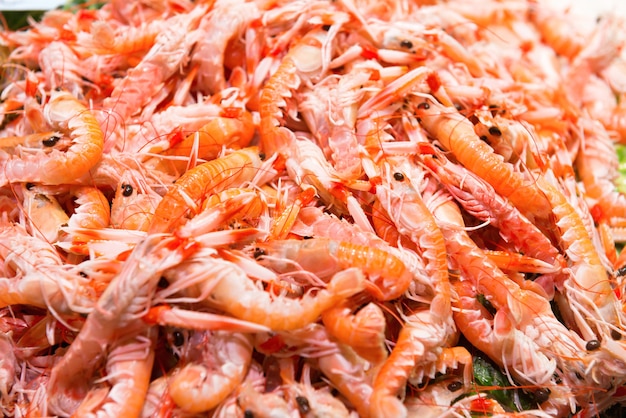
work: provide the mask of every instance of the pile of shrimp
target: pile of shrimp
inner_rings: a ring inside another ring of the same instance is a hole
[[[100,7],[50,11],[21,30],[0,31],[3,56],[0,103],[0,409],[5,416],[216,417],[340,417],[473,416],[594,417],[626,400],[626,252],[618,252],[626,237],[626,197],[614,186],[619,172],[615,145],[626,142],[625,21],[607,15],[588,25],[535,1],[285,0],[111,0]],[[473,373],[477,355],[501,370],[508,385],[481,386]],[[494,389],[516,391],[511,404],[494,395]]]

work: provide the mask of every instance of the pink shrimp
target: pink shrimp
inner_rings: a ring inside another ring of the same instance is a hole
[[[322,312],[346,298],[358,293],[364,289],[365,285],[363,276],[354,270],[337,273],[324,288],[317,291],[314,295],[308,293],[298,299],[281,296],[274,297],[271,293],[258,287],[253,279],[248,277],[242,269],[233,263],[220,259],[210,257],[195,268],[199,271],[192,270],[193,274],[188,270],[172,278],[171,287],[183,290],[187,298],[199,301],[208,306],[219,309],[239,319],[256,323],[277,330],[297,329],[317,320]],[[199,277],[203,278],[202,283],[198,283]]]
[[[190,36],[190,31],[194,30],[201,17],[206,11],[206,6],[200,5],[187,14],[175,15],[168,20],[163,31],[158,34],[152,47],[139,64],[128,71],[124,79],[115,87],[110,96],[103,101],[103,105],[107,112],[115,115],[125,121],[150,100],[161,88],[163,82],[173,74],[187,57],[189,51],[196,40],[196,36]],[[108,137],[115,125],[110,123],[105,134]]]
[[[249,146],[255,132],[252,115],[244,109],[228,108],[223,111],[222,115],[213,119],[178,143],[171,142],[171,147],[161,153],[161,155],[172,156],[189,157],[189,161],[179,160],[172,160],[168,162],[175,167],[178,172],[184,172],[191,162],[201,159],[209,161],[217,158],[223,149],[239,149]]]
[[[136,246],[125,263],[122,271],[114,278],[100,298],[76,338],[60,361],[52,369],[48,386],[49,408],[59,414],[68,415],[75,411],[80,401],[88,391],[88,385],[95,368],[104,358],[107,348],[114,341],[117,330],[130,327],[140,319],[142,311],[146,309],[146,302],[155,290],[162,271],[179,263],[198,249],[194,244],[176,238],[152,235]]]
[[[380,300],[391,300],[399,297],[408,289],[413,279],[412,273],[398,257],[390,252],[367,246],[321,238],[315,238],[306,240],[277,240],[256,244],[267,256],[267,261],[273,268],[282,269],[289,265],[280,260],[289,260],[297,266],[322,278],[330,276],[346,268],[355,267],[363,271],[372,283],[369,290]]]
[[[100,160],[103,150],[103,134],[93,114],[81,103],[67,92],[53,92],[49,101],[44,109],[44,115],[48,123],[55,129],[70,137],[72,143],[65,153],[55,149],[48,153],[40,152],[22,156],[1,154],[0,159],[2,183],[11,182],[33,182],[47,184],[71,184],[91,170]]]
[[[259,6],[255,3],[241,0],[216,0],[211,10],[200,22],[199,29],[203,34],[197,43],[191,58],[192,62],[200,65],[196,81],[198,85],[199,90],[206,94],[213,94],[221,92],[227,86],[224,74],[224,61],[229,40],[238,37],[250,22],[259,18],[260,14]]]

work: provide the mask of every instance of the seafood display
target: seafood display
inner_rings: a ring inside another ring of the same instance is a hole
[[[617,409],[626,399],[626,242],[626,196],[617,186],[620,175],[617,147],[626,144],[626,21],[609,14],[586,26],[536,0],[378,0],[111,0],[49,11],[23,28],[0,31],[0,412],[8,417],[409,417],[472,416],[595,417]]]

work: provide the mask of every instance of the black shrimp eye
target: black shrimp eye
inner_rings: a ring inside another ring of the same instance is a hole
[[[611,338],[614,340],[621,340],[622,336],[622,334],[617,330],[613,329],[612,331],[611,329]]]
[[[495,126],[491,126],[488,131],[489,131],[490,134],[494,136],[500,137],[502,134],[501,130],[497,127]]]
[[[393,174],[394,179],[397,181],[402,181],[406,178],[405,177],[402,173],[398,172],[397,172]]]
[[[253,256],[256,260],[257,259],[267,254],[266,251],[261,248],[258,248],[258,247],[254,249]]]
[[[596,350],[600,348],[601,344],[598,340],[591,340],[587,342],[586,346],[586,350],[591,351],[592,351]]]
[[[32,190],[35,186],[35,184],[30,182],[25,184],[25,188],[28,190]]]
[[[536,401],[536,402],[540,404],[545,402],[549,399],[551,392],[549,388],[540,388],[534,392],[534,397]]]
[[[626,276],[626,266],[622,266],[624,267],[620,267],[616,272],[616,276],[620,277],[622,276]]]
[[[169,283],[165,276],[161,276],[158,282],[157,288],[167,288],[169,285]]]
[[[327,24],[322,26],[322,30],[327,31],[329,31],[331,27],[332,26]]]
[[[254,418],[254,414],[251,410],[247,409],[244,412],[244,418]]]
[[[133,191],[133,187],[129,184],[122,184],[121,186],[122,194],[123,196],[128,197],[132,195]]]
[[[423,102],[419,104],[418,104],[417,108],[420,109],[427,110],[431,107],[430,106],[427,102]]]
[[[450,383],[447,387],[449,391],[454,392],[460,390],[463,386],[463,384],[461,382],[457,381]]]
[[[266,154],[261,152],[261,153],[258,154],[261,161],[264,161],[266,158]]]
[[[185,340],[183,333],[179,331],[174,331],[172,335],[173,340],[173,344],[177,347],[179,347],[183,345]]]
[[[403,40],[400,42],[400,46],[403,48],[411,49],[413,47],[413,43],[409,40]]]
[[[306,414],[311,411],[310,405],[308,400],[306,397],[302,396],[296,396],[296,398],[295,399],[299,409],[302,414]]]
[[[85,278],[89,278],[88,277],[87,273],[83,272],[84,271],[79,271],[79,273],[78,273],[81,277]]]
[[[61,138],[61,136],[57,135],[51,135],[49,138],[42,140],[42,144],[46,147],[51,147],[55,145]]]

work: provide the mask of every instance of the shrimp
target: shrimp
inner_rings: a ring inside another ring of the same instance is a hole
[[[559,251],[541,231],[515,208],[510,202],[494,191],[492,187],[467,169],[452,163],[440,154],[431,156],[423,156],[422,160],[433,172],[435,176],[467,211],[478,219],[488,222],[499,230],[500,236],[507,242],[513,244],[515,248],[525,255],[539,259],[556,268],[560,268],[566,265],[565,260]]]
[[[416,116],[420,118],[421,124],[446,150],[451,151],[456,159],[469,170],[492,185],[498,194],[508,199],[526,216],[532,221],[539,220],[546,222],[550,217],[551,206],[542,192],[536,185],[536,179],[531,178],[514,169],[513,165],[503,162],[501,157],[494,153],[493,149],[479,138],[474,131],[472,123],[464,117],[454,108],[445,107],[439,104],[433,99],[429,99],[417,105]]]
[[[412,273],[396,255],[377,248],[322,238],[315,238],[306,240],[277,240],[264,243],[258,243],[257,247],[263,250],[267,256],[267,260],[271,266],[280,270],[285,268],[285,264],[281,260],[290,260],[303,269],[323,278],[349,267],[356,267],[368,276],[373,286],[367,287],[380,300],[391,300],[399,297],[407,290],[413,279]]]
[[[253,346],[251,338],[243,334],[221,331],[207,331],[194,334],[195,342],[198,346],[197,350],[199,359],[183,366],[172,375],[169,382],[169,394],[175,403],[182,409],[188,412],[197,413],[207,411],[215,407],[241,384],[247,373],[252,357]]]
[[[180,142],[172,145],[169,149],[163,151],[160,155],[190,157],[190,161],[197,159],[201,159],[209,161],[217,158],[224,148],[239,149],[246,147],[250,144],[255,132],[252,116],[246,109],[228,108],[223,112],[223,116],[216,117],[204,125],[196,132],[189,135]],[[168,163],[172,165],[180,172],[184,172],[189,162],[178,160],[172,160]]]
[[[51,244],[41,239],[30,236],[23,227],[16,224],[4,226],[0,230],[0,257],[7,268],[14,272],[15,277],[0,278],[0,307],[18,304],[26,304],[49,309],[55,312],[69,312],[74,311],[87,313],[94,303],[93,296],[85,280],[76,273],[69,272],[63,266],[62,260]]]
[[[53,150],[49,153],[39,152],[23,156],[0,154],[1,179],[0,183],[13,182],[32,182],[46,184],[70,184],[89,172],[101,159],[103,150],[103,135],[97,121],[89,109],[67,92],[53,92],[49,101],[44,109],[44,115],[48,123],[55,129],[70,137],[72,145],[64,152]]]
[[[504,366],[519,379],[534,384],[546,385],[553,393],[541,406],[549,413],[564,414],[575,404],[575,397],[596,396],[588,393],[575,394],[570,390],[578,381],[580,376],[586,376],[586,365],[592,362],[592,356],[580,355],[586,351],[586,343],[576,334],[568,329],[555,317],[548,300],[534,292],[522,288],[498,269],[487,257],[477,255],[481,251],[462,229],[464,225],[459,209],[451,201],[437,205],[434,213],[442,226],[449,256],[453,262],[453,268],[459,268],[462,280],[454,283],[459,299],[454,303],[458,309],[454,311],[455,322],[461,331],[472,344],[489,355],[497,363]],[[559,385],[554,378],[554,372],[559,375],[566,385]]]
[[[298,413],[295,406],[288,403],[280,393],[275,392],[261,393],[250,383],[246,382],[238,390],[237,403],[244,412],[244,417],[248,415],[261,418],[292,417]]]
[[[199,5],[187,14],[182,14],[171,16],[165,24],[165,29],[158,34],[152,47],[137,66],[131,68],[123,79],[103,102],[103,106],[109,114],[114,114],[124,122],[131,116],[149,102],[161,89],[164,81],[174,74],[187,57],[190,49],[197,39],[197,32],[193,32],[202,16],[206,11],[206,5]],[[109,122],[105,136],[109,136],[116,125]]]
[[[87,385],[95,369],[103,359],[118,330],[130,327],[140,320],[141,312],[146,309],[145,305],[155,291],[162,271],[177,264],[197,250],[194,244],[171,237],[155,234],[148,237],[134,248],[126,261],[122,270],[112,281],[99,299],[76,338],[60,361],[55,364],[51,371],[48,389],[49,406],[56,414],[68,415],[75,411],[80,401],[88,391]]]
[[[387,358],[387,351],[385,347],[385,337],[386,321],[381,308],[371,302],[360,309],[356,314],[352,314],[356,304],[348,301],[344,301],[322,313],[322,321],[329,334],[340,342],[349,346],[362,358],[374,364],[379,364]]]
[[[328,33],[319,29],[308,32],[295,46],[291,47],[288,53],[282,60],[280,65],[262,89],[259,104],[259,112],[261,117],[260,132],[260,142],[262,150],[269,154],[279,153],[288,156],[293,146],[295,135],[291,130],[284,126],[284,118],[282,108],[287,105],[286,99],[292,96],[292,91],[298,89],[304,79],[320,75],[319,72],[324,68],[322,46],[326,41]]]
[[[73,213],[70,217],[68,223],[69,227],[87,228],[96,229],[108,227],[110,220],[110,207],[105,196],[98,188],[86,186],[72,187],[69,193],[69,197],[73,198],[77,206]]]
[[[365,286],[364,279],[360,273],[354,270],[337,273],[330,281],[325,288],[317,291],[315,295],[305,294],[301,299],[292,299],[285,297],[274,297],[268,292],[258,287],[256,283],[246,275],[244,271],[232,263],[216,258],[208,258],[203,264],[199,273],[205,279],[194,288],[189,286],[186,292],[188,297],[202,300],[203,304],[219,309],[230,314],[236,318],[266,326],[276,331],[283,330],[297,329],[317,320],[322,312],[344,299],[362,291]],[[193,278],[186,275],[175,279],[170,286],[182,288]]]
[[[425,261],[427,273],[432,279],[432,287],[435,295],[439,295],[437,304],[431,307],[442,310],[437,314],[443,319],[450,316],[449,296],[450,292],[445,246],[443,235],[438,227],[432,214],[419,192],[424,174],[412,169],[410,164],[404,159],[396,160],[388,157],[382,164],[381,184],[376,187],[376,194],[381,205],[390,216],[400,234],[408,237],[417,247]]]
[[[215,94],[224,90],[226,83],[224,72],[224,61],[228,44],[231,39],[238,37],[250,22],[260,17],[259,4],[242,0],[216,0],[211,10],[200,22],[199,29],[203,34],[195,46],[191,59],[192,63],[200,65],[196,80],[199,90],[206,94]]]
[[[261,166],[262,160],[257,147],[250,147],[234,152],[218,159],[202,164],[188,171],[176,181],[174,185],[162,199],[156,209],[148,231],[150,234],[167,231],[178,224],[189,209],[195,210],[199,209],[201,203],[209,193],[216,193],[230,187],[237,186],[243,183],[252,181]]]
[[[331,75],[316,85],[311,93],[306,95],[300,106],[301,112],[304,118],[321,147],[330,158],[339,177],[343,179],[357,179],[362,175],[361,161],[358,152],[358,143],[355,129],[358,105],[367,90],[366,86],[370,83],[372,71],[358,67],[341,77]]]

